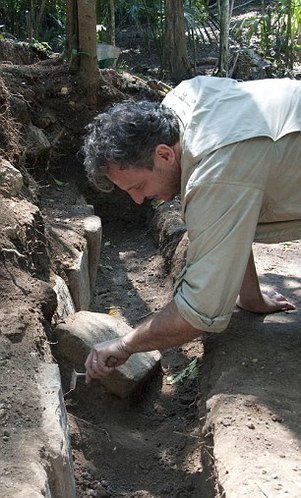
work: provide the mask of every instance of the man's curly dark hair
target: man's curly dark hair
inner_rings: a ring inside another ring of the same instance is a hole
[[[104,112],[99,114],[87,127],[87,133],[84,140],[83,151],[85,157],[84,164],[89,180],[101,190],[109,191],[110,183],[106,178],[106,174],[110,165],[118,165],[122,170],[131,167],[152,169],[154,152],[157,145],[163,143],[170,146],[175,145],[179,139],[179,121],[175,112],[162,104],[145,100],[141,101],[127,100],[114,105]]]

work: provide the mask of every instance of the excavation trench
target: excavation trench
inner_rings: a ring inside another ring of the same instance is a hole
[[[78,380],[76,389],[65,397],[70,429],[78,498],[89,496],[163,497],[212,497],[213,493],[207,480],[208,474],[202,463],[203,443],[198,406],[199,397],[197,376],[170,384],[172,377],[184,371],[194,358],[201,359],[203,350],[201,342],[196,341],[179,348],[173,348],[163,353],[162,366],[133,398],[122,400],[111,394],[96,381],[87,386],[82,379]],[[172,283],[166,263],[155,240],[153,223],[148,209],[138,209],[126,200],[118,207],[95,205],[96,214],[101,217],[103,229],[101,256],[94,299],[90,311],[109,313],[134,326],[166,304],[172,298]],[[70,370],[67,365],[61,364],[64,391],[67,391],[70,380]]]
[[[72,446],[77,494],[80,498],[96,496],[163,498],[167,496],[205,498],[225,496],[276,496],[276,491],[296,498],[300,496],[300,431],[298,415],[300,411],[300,311],[262,316],[235,309],[226,333],[206,335],[204,342],[197,341],[164,352],[160,370],[130,399],[122,400],[108,392],[100,383],[94,382],[88,386],[79,378],[75,391],[65,395]],[[172,298],[172,280],[184,257],[185,241],[176,203],[151,209],[147,206],[138,207],[115,194],[104,198],[86,197],[87,202],[94,205],[95,212],[102,221],[103,231],[101,255],[94,298],[90,308],[93,312],[108,313],[134,326],[151,314],[161,309]],[[300,302],[300,243],[296,241],[273,246],[253,244],[261,281],[267,289],[279,289],[296,303]],[[68,203],[64,195],[63,209],[64,227],[73,226],[77,217],[70,222],[76,198]],[[72,366],[60,361],[64,393],[69,390]],[[186,368],[196,357],[198,363],[195,378],[181,377]],[[64,211],[66,204],[72,207],[70,217]],[[170,383],[176,377],[178,382]]]

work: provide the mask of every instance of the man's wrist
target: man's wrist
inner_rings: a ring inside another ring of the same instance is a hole
[[[127,337],[128,336],[123,336],[125,337],[120,338],[120,344],[122,351],[123,351],[129,355],[129,356],[133,354],[134,352],[133,350],[132,352],[130,345],[127,343],[130,342],[126,339]]]

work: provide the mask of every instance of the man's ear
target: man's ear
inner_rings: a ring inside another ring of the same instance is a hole
[[[174,161],[175,155],[173,148],[165,144],[158,144],[155,149],[155,153],[154,157],[160,165],[161,161],[165,163],[169,163]]]

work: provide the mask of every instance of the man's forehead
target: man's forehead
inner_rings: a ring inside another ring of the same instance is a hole
[[[126,168],[122,168],[116,165],[111,165],[108,169],[107,176],[109,180],[117,185],[121,188],[126,190],[130,190],[134,188],[146,177],[149,170],[142,168],[136,168],[132,166]]]

